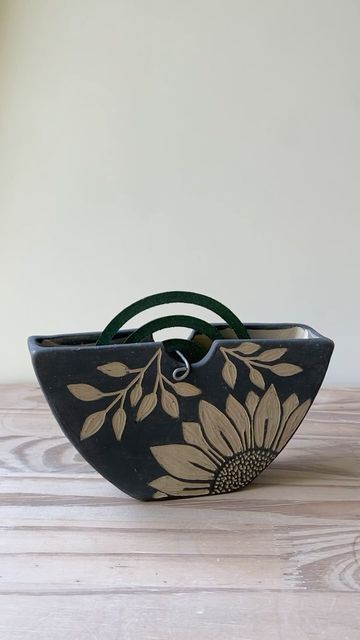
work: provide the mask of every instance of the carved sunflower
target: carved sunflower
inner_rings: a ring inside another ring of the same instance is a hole
[[[244,406],[230,394],[227,399],[225,414],[210,403],[203,400],[199,401],[199,422],[182,422],[182,428],[185,444],[163,445],[151,447],[152,454],[168,475],[162,475],[148,484],[156,490],[152,498],[159,499],[171,496],[188,497],[232,492],[246,486],[269,465],[295,432],[310,407],[310,398],[301,404],[296,394],[292,394],[281,404],[275,388],[272,384],[261,398],[252,391],[247,395]]]

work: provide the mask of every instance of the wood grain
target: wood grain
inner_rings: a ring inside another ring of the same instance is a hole
[[[294,438],[271,466],[247,489],[234,494],[163,503],[139,503],[121,493],[89,467],[63,436],[46,405],[39,389],[31,385],[7,385],[0,387],[0,441],[1,481],[0,504],[0,640],[64,640],[136,640],[188,640],[195,638],[238,640],[312,640],[316,638],[357,640],[360,636],[360,389],[323,390]]]

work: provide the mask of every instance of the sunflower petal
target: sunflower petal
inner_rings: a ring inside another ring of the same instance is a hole
[[[214,448],[220,453],[225,456],[231,456],[235,453],[242,451],[242,444],[238,433],[235,428],[226,416],[213,405],[201,399],[199,406],[199,415],[206,437]]]
[[[283,402],[282,407],[282,415],[279,426],[271,444],[270,448],[277,451],[277,444],[282,435],[285,424],[288,419],[290,415],[299,404],[298,396],[294,392]]]
[[[211,451],[210,446],[204,437],[200,423],[192,422],[183,422],[182,425],[183,435],[184,439],[187,444],[195,446],[199,448],[206,453],[211,455]]]
[[[261,447],[269,448],[276,434],[279,425],[281,414],[281,407],[279,399],[275,389],[272,384],[262,397],[255,412],[254,421],[254,433],[256,446]]]
[[[258,395],[252,391],[250,391],[247,395],[245,400],[245,404],[250,416],[250,418],[253,418],[254,413],[260,399]]]
[[[295,393],[293,393],[285,400],[282,406],[282,417],[281,424],[283,427],[289,417],[293,410],[299,406],[299,402],[298,397]]]
[[[209,484],[201,484],[181,481],[168,475],[166,475],[156,479],[149,483],[152,488],[157,489],[157,493],[161,492],[161,498],[165,493],[166,495],[177,496],[182,495],[183,497],[188,496],[205,495],[209,493]]]
[[[188,480],[209,480],[213,478],[214,473],[216,466],[203,452],[191,445],[180,445],[163,445],[151,447],[151,452],[160,465],[169,473],[178,478]]]
[[[276,447],[276,450],[279,451],[283,448],[295,432],[298,427],[302,421],[311,405],[311,399],[308,399],[294,410],[290,415],[285,425],[283,430],[279,441]]]
[[[243,448],[250,447],[251,428],[250,424],[250,420],[248,414],[246,410],[241,403],[236,400],[235,397],[229,394],[226,402],[226,412],[228,416],[234,424],[240,436],[242,442]]]
[[[160,499],[166,498],[168,497],[167,494],[164,493],[160,491],[156,491],[153,495],[152,498],[157,500]]]

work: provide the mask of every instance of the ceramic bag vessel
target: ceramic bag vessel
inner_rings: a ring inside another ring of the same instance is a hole
[[[32,336],[28,341],[35,371],[45,396],[63,432],[80,453],[102,476],[133,497],[144,500],[205,496],[231,492],[245,487],[271,463],[295,433],[310,407],[322,383],[334,347],[333,342],[304,324],[242,324],[230,310],[208,296],[186,292],[170,292],[146,298],[132,305],[115,317],[102,333],[71,334],[56,336]],[[210,324],[193,316],[173,315],[159,318],[135,330],[119,330],[136,312],[168,302],[192,302],[216,311],[224,323]],[[174,339],[156,343],[152,336],[153,332],[168,326],[187,326],[193,330],[189,340]]]

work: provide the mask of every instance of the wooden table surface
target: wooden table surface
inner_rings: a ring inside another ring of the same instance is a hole
[[[29,385],[6,385],[0,388],[1,530],[0,543],[0,638],[8,640],[220,640],[360,640],[360,390],[323,390],[299,431],[276,461],[247,490],[229,495],[159,503],[140,503],[126,496],[94,472],[66,440],[50,413],[39,389]]]

